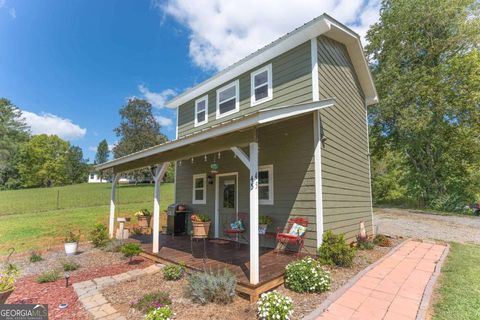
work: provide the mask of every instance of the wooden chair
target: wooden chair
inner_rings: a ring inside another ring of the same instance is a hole
[[[223,232],[226,237],[231,240],[237,242],[237,246],[238,248],[240,244],[239,239],[240,238],[248,242],[248,240],[246,237],[246,232],[248,228],[248,222],[249,214],[244,212],[240,212],[232,215],[232,218],[231,223],[235,222],[236,221],[241,220],[243,224],[243,229],[236,229],[232,228],[230,223],[228,223],[225,227],[224,225],[224,230]]]
[[[280,250],[285,250],[288,244],[297,245],[298,249],[297,253],[297,257],[299,257],[304,246],[304,241],[307,230],[301,235],[297,234],[291,234],[290,232],[294,224],[300,225],[306,228],[308,227],[308,220],[304,218],[298,217],[289,219],[286,230],[288,232],[282,232],[278,226],[277,229],[276,240],[279,245],[282,248],[276,249],[277,255]]]

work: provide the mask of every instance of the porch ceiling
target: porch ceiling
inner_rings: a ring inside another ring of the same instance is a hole
[[[179,160],[224,150],[233,147],[243,146],[255,140],[256,128],[276,122],[288,119],[308,113],[316,111],[326,107],[330,107],[334,105],[334,98],[318,101],[281,107],[270,108],[261,110],[251,115],[232,119],[221,124],[204,129],[190,135],[150,148],[95,166],[96,170],[100,171],[110,169],[117,173],[153,165],[164,162]]]

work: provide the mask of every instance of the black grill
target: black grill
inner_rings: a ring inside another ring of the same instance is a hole
[[[167,234],[174,234],[172,235],[185,234],[187,231],[187,220],[189,212],[188,207],[182,204],[172,204],[168,207],[167,214]],[[185,210],[180,210],[182,206]]]

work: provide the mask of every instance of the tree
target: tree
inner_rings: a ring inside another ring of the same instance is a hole
[[[77,146],[70,146],[66,154],[66,164],[65,168],[67,180],[67,183],[71,184],[82,183],[87,182],[89,171],[89,166],[86,161],[83,157],[83,153],[81,148]]]
[[[0,189],[11,188],[18,187],[19,183],[18,171],[16,170],[15,163],[15,158],[18,153],[19,146],[29,140],[28,128],[23,118],[20,109],[11,103],[8,99],[0,98]]]
[[[480,193],[478,178],[480,170],[480,53],[480,2],[473,0],[383,0],[380,14],[380,19],[367,33],[368,45],[366,49],[381,102],[369,109],[371,130],[373,161],[395,160],[401,171],[407,196],[413,199],[420,199],[425,206],[448,209],[467,203]],[[373,163],[374,169],[379,163]]]
[[[161,127],[154,117],[151,104],[146,101],[141,99],[134,98],[129,100],[127,104],[120,109],[121,123],[114,131],[119,139],[119,143],[113,148],[114,157],[117,158],[154,146],[167,141],[166,136],[160,132]],[[147,179],[151,180],[151,175],[150,170],[137,170],[132,172],[132,176],[138,181]]]
[[[98,144],[95,160],[95,164],[101,164],[107,162],[109,158],[110,154],[110,152],[108,144],[105,138]]]

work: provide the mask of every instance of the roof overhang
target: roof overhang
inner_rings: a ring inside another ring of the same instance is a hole
[[[287,106],[264,109],[250,115],[233,119],[212,127],[199,131],[176,140],[171,141],[104,163],[94,166],[97,171],[112,169],[116,172],[120,172],[144,167],[162,162],[178,160],[215,152],[227,149],[232,146],[238,146],[249,142],[254,141],[254,130],[255,128],[309,113],[334,105],[334,99],[328,99],[319,101]]]
[[[313,38],[324,35],[344,44],[347,48],[361,86],[364,92],[367,105],[373,104],[378,102],[377,94],[369,68],[363,52],[363,48],[358,34],[326,14],[324,14],[309,22],[235,63],[194,87],[187,90],[166,103],[166,106],[170,108],[176,108],[227,82],[284,53]]]

